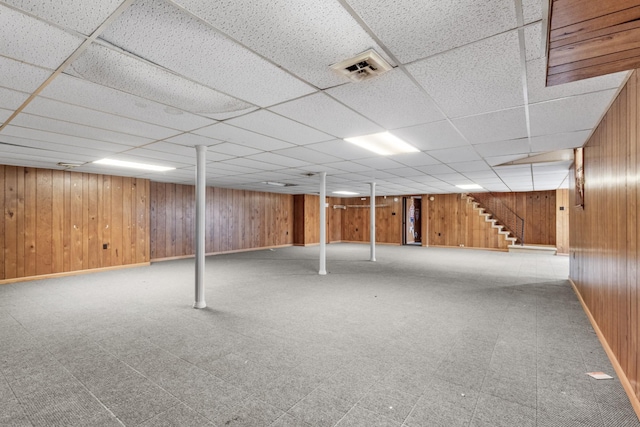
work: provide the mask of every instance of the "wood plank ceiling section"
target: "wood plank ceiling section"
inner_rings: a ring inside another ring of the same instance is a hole
[[[553,0],[551,8],[548,57],[547,85],[551,86],[640,67],[640,0],[618,0],[596,1],[572,0]]]

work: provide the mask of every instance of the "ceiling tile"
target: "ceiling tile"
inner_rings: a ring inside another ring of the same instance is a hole
[[[7,135],[39,141],[52,142],[67,145],[71,145],[90,148],[91,147],[102,150],[106,150],[112,152],[120,152],[133,147],[128,145],[111,143],[110,142],[90,140],[89,139],[66,135],[56,133],[25,128],[10,125],[3,129],[1,135]]]
[[[424,172],[418,170],[411,167],[401,167],[403,168],[391,169],[387,169],[384,171],[393,174],[400,177],[408,178],[412,178],[424,176]]]
[[[497,0],[489,2],[479,2],[472,0],[461,0],[457,2],[397,0],[392,2],[384,0],[347,0],[348,2],[386,46],[390,48],[401,62],[405,63],[473,42],[505,31],[516,27],[515,4],[510,0]]]
[[[46,23],[0,4],[0,46],[0,55],[51,69],[55,69],[63,63],[83,42],[82,38],[75,36]]]
[[[102,150],[94,148],[89,148],[75,145],[68,145],[10,136],[3,133],[0,136],[0,142],[16,146],[43,150],[47,150],[53,153],[58,153],[59,161],[65,161],[81,159],[83,161],[94,161],[114,153],[106,149]],[[3,157],[4,163],[4,156],[6,145],[2,145]]]
[[[226,143],[217,144],[210,147],[208,151],[216,152],[234,157],[239,156],[246,156],[262,152],[259,150],[241,145],[230,143]]]
[[[318,93],[272,107],[270,110],[287,117],[339,138],[358,136],[384,131],[384,129],[322,93]]]
[[[15,110],[20,107],[29,96],[29,94],[22,92],[17,91],[3,88],[0,87],[0,108],[11,110]]]
[[[435,174],[454,173],[455,171],[451,168],[448,166],[444,164],[434,164],[436,165],[418,166],[414,168],[418,170],[419,170],[431,175]]]
[[[527,137],[527,127],[524,107],[520,107],[511,109],[461,118],[451,120],[453,125],[473,144],[507,140],[525,137]]]
[[[276,153],[285,156],[290,157],[314,164],[319,164],[335,162],[342,160],[334,156],[326,154],[304,147],[299,146],[276,151]]]
[[[449,117],[458,117],[488,112],[523,105],[524,101],[518,37],[517,31],[511,31],[408,65],[407,69],[428,92]]]
[[[47,117],[67,122],[76,123],[97,128],[139,136],[154,139],[162,139],[175,135],[180,132],[175,130],[110,114],[97,111],[40,97],[35,97],[23,111],[26,113]]]
[[[590,129],[595,127],[616,93],[616,90],[607,90],[598,92],[550,101],[530,105],[529,109],[530,113],[531,131],[532,136],[544,135]]]
[[[609,89],[618,88],[624,83],[628,73],[623,72],[606,75],[577,81],[559,85],[546,87],[546,61],[544,57],[539,59],[527,62],[527,80],[529,99],[529,103],[535,103],[543,101],[583,94]]]
[[[538,23],[530,25],[524,28],[525,48],[526,60],[529,61],[539,58],[543,55],[543,42],[541,29],[542,27],[541,23]]]
[[[430,150],[463,146],[468,146],[468,142],[456,130],[448,121],[440,121],[428,124],[398,129],[393,130],[393,134],[401,138],[415,147],[421,150]]]
[[[572,148],[582,147],[585,143],[591,134],[591,130],[574,132],[553,134],[535,137],[531,138],[531,143],[532,151],[537,152],[553,151],[558,150]]]
[[[459,172],[464,173],[482,171],[489,171],[491,170],[485,161],[479,160],[474,161],[462,162],[457,162],[449,163],[450,167]]]
[[[430,98],[408,78],[406,74],[400,69],[396,68],[374,79],[344,85],[329,89],[326,92],[372,121],[379,124],[387,129],[392,129],[410,126],[442,120],[444,116]]]
[[[319,2],[315,0],[274,0],[257,5],[255,1],[245,0],[211,2],[207,0],[175,0],[181,5],[216,28],[258,53],[266,57],[305,80],[318,87],[325,88],[344,83],[345,79],[332,71],[328,65],[353,57],[366,50],[372,48],[382,55],[386,56],[377,44],[348,12],[337,2]]]
[[[323,167],[329,167],[337,169],[342,171],[349,172],[359,172],[366,171],[370,169],[368,166],[361,165],[361,164],[350,161],[341,161],[339,162],[332,162],[324,164]]]
[[[57,2],[37,0],[2,0],[4,3],[9,4],[36,16],[42,19],[58,25],[62,27],[76,31],[86,35],[90,35],[106,19],[114,12],[123,0],[101,0],[97,2],[92,2],[84,0],[66,0],[62,2]]]
[[[491,156],[487,156],[483,158],[489,165],[494,166],[498,165],[523,158],[528,156],[522,154],[518,154],[514,155],[507,155]]]
[[[389,156],[389,158],[404,165],[411,166],[422,166],[436,164],[440,162],[427,154],[422,152],[417,153],[408,153],[400,154]]]
[[[133,146],[144,145],[154,140],[150,138],[145,138],[127,134],[105,130],[73,123],[65,122],[49,118],[23,113],[17,116],[11,123],[16,126],[50,132],[54,132],[59,134],[91,139],[99,141],[105,141]]]
[[[135,1],[101,36],[105,40],[136,55],[229,95],[263,107],[271,105],[312,93],[315,89],[237,43],[231,40],[185,12],[168,3]],[[243,22],[243,29],[247,28]]]
[[[13,111],[11,110],[4,109],[0,108],[0,125],[4,123],[13,113]]]
[[[222,141],[217,139],[202,136],[191,133],[185,133],[166,139],[166,141],[172,143],[187,146],[192,148],[198,145],[210,146],[215,145],[222,143]]]
[[[396,161],[395,161],[388,157],[372,157],[374,158],[363,159],[357,160],[357,163],[367,166],[372,169],[380,170],[389,169],[394,169],[399,168],[404,165]]]
[[[269,163],[265,163],[261,161],[255,160],[248,158],[234,158],[236,159],[231,159],[221,162],[222,164],[227,165],[235,165],[244,167],[248,168],[252,168],[256,170],[275,170],[282,169],[284,166]]]
[[[117,115],[166,127],[186,131],[215,123],[212,119],[199,116],[143,98],[100,85],[68,75],[62,74],[48,85],[41,94],[44,97]]]
[[[306,147],[320,152],[338,157],[347,160],[351,160],[375,157],[377,154],[343,140],[339,139],[334,139],[334,140],[308,145]]]
[[[474,147],[479,154],[483,157],[488,157],[504,155],[520,154],[521,156],[530,153],[530,144],[528,138],[522,138],[513,140],[486,143],[474,145]]]
[[[265,152],[246,157],[248,159],[254,161],[268,163],[280,166],[281,167],[299,167],[308,166],[311,164],[305,161],[272,153],[267,153]]]
[[[522,0],[523,13],[524,23],[528,24],[542,19],[542,1],[548,1],[546,0]]]
[[[197,130],[192,133],[237,144],[243,145],[263,151],[269,151],[291,147],[293,147],[293,144],[286,142],[229,125],[225,123],[220,123]]]
[[[429,151],[428,154],[444,163],[462,162],[480,160],[480,158],[476,152],[472,147],[460,147],[448,149],[434,150]]]
[[[182,155],[149,149],[147,146],[143,148],[137,148],[128,151],[122,154],[129,156],[129,155],[139,157],[145,163],[155,164],[158,162],[171,163],[174,167],[186,165],[192,165],[196,163],[195,151],[192,156]]]
[[[52,73],[52,71],[29,65],[23,62],[0,56],[0,70],[2,70],[2,78],[0,85],[12,89],[31,93],[37,89]]]
[[[299,123],[266,110],[261,110],[233,119],[227,120],[226,123],[264,135],[279,139],[298,145],[309,144],[333,139],[333,137],[310,127]]]
[[[254,107],[249,104],[177,75],[145,61],[98,44],[93,43],[71,64],[65,72],[74,76],[83,78],[91,82],[158,102],[182,110],[214,118],[223,113],[241,111]]]

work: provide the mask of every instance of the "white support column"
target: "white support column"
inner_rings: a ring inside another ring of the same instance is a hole
[[[207,147],[199,145],[195,147],[197,152],[196,175],[196,228],[195,232],[196,236],[195,265],[195,301],[192,307],[198,309],[206,307],[204,291],[205,255],[205,216],[206,184],[206,157]]]
[[[375,201],[375,182],[371,182],[370,185],[370,261],[376,261],[375,250],[375,234],[376,230],[375,213],[376,202]]]
[[[326,268],[326,172],[321,172],[320,175],[320,222],[320,258],[319,275],[327,275]]]

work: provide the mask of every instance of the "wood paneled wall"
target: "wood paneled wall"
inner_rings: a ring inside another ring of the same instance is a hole
[[[0,223],[0,280],[6,280],[92,269],[149,262],[149,180],[142,179],[0,165],[0,202],[3,214]]]
[[[207,253],[218,253],[287,245],[293,244],[294,225],[293,210],[293,196],[280,194],[207,187],[206,192],[206,230],[205,249]],[[150,196],[151,240],[151,260],[167,258],[189,256],[195,253],[195,186],[155,182],[151,182]]]
[[[492,193],[497,197],[508,207],[525,220],[525,244],[556,245],[556,190],[548,191]]]
[[[550,24],[547,85],[553,85],[631,69],[640,66],[640,24],[640,6],[637,0],[618,0],[596,1],[572,0],[553,0],[551,8],[551,17]]]
[[[640,183],[638,178],[640,170],[640,151],[638,147],[638,135],[640,131],[638,76],[637,69],[618,96],[584,148],[584,209],[574,207],[575,191],[570,192],[570,221],[571,261],[570,276],[627,379],[635,397],[636,412],[640,415],[640,300],[640,286],[638,280],[639,251],[638,204],[640,200]]]
[[[359,198],[344,198],[340,200],[340,204],[346,205],[347,209],[342,211],[341,240],[348,242],[370,242],[370,198],[366,197],[363,201]],[[392,197],[376,196],[376,242],[390,244],[402,244],[402,197]]]
[[[428,204],[423,204],[423,208],[428,216],[428,232],[425,244],[429,246],[448,246],[499,249],[506,250],[509,243],[484,219],[467,199],[459,194],[441,194],[432,196],[435,200],[428,200]]]

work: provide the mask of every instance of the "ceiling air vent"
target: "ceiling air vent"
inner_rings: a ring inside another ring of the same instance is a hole
[[[391,65],[377,53],[371,49],[360,54],[353,58],[331,65],[332,69],[341,74],[346,76],[354,82],[358,82],[372,78],[392,69]]]

